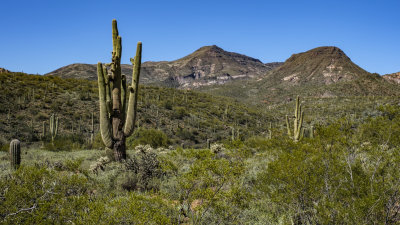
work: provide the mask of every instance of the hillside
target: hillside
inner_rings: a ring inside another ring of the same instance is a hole
[[[400,72],[396,72],[398,73],[387,74],[382,76],[382,77],[390,82],[397,83],[395,84],[400,84]]]
[[[233,82],[224,86],[214,86],[201,89],[206,92],[224,96],[228,96],[254,103],[269,103],[273,102],[278,103],[292,98],[297,95],[321,98],[360,96],[399,96],[400,93],[397,86],[387,81],[377,74],[372,74],[364,70],[351,61],[342,50],[336,47],[320,47],[301,53],[295,54],[285,61],[283,65],[275,69],[268,72],[262,77],[241,82]],[[239,88],[242,92],[236,92]]]
[[[76,142],[84,145],[90,135],[91,113],[94,112],[95,135],[99,136],[98,111],[98,95],[97,82],[91,81],[71,79],[64,79],[53,76],[30,75],[19,73],[1,73],[0,78],[0,90],[2,94],[0,98],[0,144],[4,143],[13,138],[17,138],[25,143],[40,141],[44,122],[49,126],[49,118],[54,112],[60,119],[59,137],[71,138],[70,142]],[[168,137],[170,145],[182,145],[194,147],[204,147],[208,138],[214,141],[220,141],[231,137],[231,127],[241,130],[240,136],[244,137],[265,132],[271,119],[262,112],[228,98],[216,97],[202,93],[158,87],[141,86],[139,93],[138,118],[137,125],[145,130],[152,129],[157,129],[163,132]]]
[[[223,84],[229,81],[237,79],[246,79],[260,76],[264,74],[268,71],[281,65],[281,63],[268,63],[264,64],[259,60],[241,54],[225,51],[217,46],[213,45],[200,48],[191,54],[175,61],[147,62],[142,63],[141,80],[143,84],[155,84],[168,87],[191,88],[216,84]],[[93,80],[97,80],[96,70],[96,66],[89,64],[71,64],[46,74],[50,76],[58,76],[64,78],[79,78]],[[122,65],[122,74],[131,75],[131,65]]]

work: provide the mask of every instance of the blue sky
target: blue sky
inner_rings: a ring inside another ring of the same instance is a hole
[[[226,50],[240,53],[259,59],[264,62],[284,61],[294,53],[303,52],[319,46],[338,46],[357,64],[368,71],[383,74],[400,71],[400,20],[398,16],[400,9],[400,1],[368,0],[327,1],[323,0],[287,1],[234,1],[203,0],[199,1],[150,1],[128,1],[76,0],[26,1],[13,0],[1,2],[0,25],[2,31],[0,37],[0,66],[13,71],[20,71],[43,74],[71,63],[86,63],[109,62],[111,57],[111,22],[113,18],[118,19],[118,25],[123,44],[122,63],[129,63],[129,58],[134,56],[137,41],[143,41],[143,61],[175,60],[189,54],[202,46],[215,44]]]

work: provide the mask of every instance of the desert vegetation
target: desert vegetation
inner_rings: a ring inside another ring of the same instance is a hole
[[[0,134],[0,221],[4,224],[265,224],[398,224],[400,220],[400,114],[399,99],[395,91],[374,91],[365,95],[359,93],[340,96],[325,97],[310,95],[312,91],[294,87],[291,93],[304,94],[299,97],[274,94],[273,102],[254,101],[246,102],[249,98],[234,99],[231,95],[223,97],[209,94],[212,90],[195,91],[139,85],[142,43],[138,43],[136,57],[131,60],[133,64],[133,77],[131,87],[125,75],[120,72],[121,39],[118,35],[116,21],[113,21],[113,43],[112,64],[98,64],[98,82],[8,72],[0,73]],[[330,88],[345,88],[347,85],[337,85]]]

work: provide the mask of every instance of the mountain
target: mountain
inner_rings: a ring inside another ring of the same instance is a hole
[[[400,72],[395,73],[389,74],[388,74],[381,76],[385,79],[391,82],[398,84],[400,84]]]
[[[278,69],[271,75],[275,78],[279,78],[282,82],[295,84],[308,83],[312,83],[329,85],[338,82],[350,81],[362,77],[370,76],[370,74],[352,62],[350,58],[340,49],[336,47],[319,47],[303,53],[294,54]]]
[[[315,48],[305,52],[294,54],[280,66],[266,73],[264,76],[242,82],[234,82],[221,86],[213,86],[202,88],[203,91],[219,95],[228,96],[254,103],[279,102],[286,99],[292,99],[297,95],[319,97],[326,98],[344,96],[359,96],[372,95],[377,96],[398,95],[399,92],[395,86],[387,81],[377,74],[371,74],[355,64],[351,60],[342,50],[337,47],[331,46]],[[236,90],[243,90],[239,92]]]
[[[0,73],[10,73],[10,71],[4,68],[0,68]]]
[[[228,52],[217,46],[216,45],[202,47],[191,54],[180,59],[174,61],[146,62],[142,63],[141,76],[141,83],[146,84],[156,84],[169,87],[188,88],[193,88],[202,86],[206,86],[214,84],[223,84],[229,81],[237,79],[247,79],[261,76],[268,71],[280,66],[282,63],[277,62],[264,64],[260,60],[236,53]],[[89,64],[71,64],[46,74],[66,78],[80,78],[92,80],[97,79],[96,70],[96,66]],[[132,72],[131,65],[122,65],[122,73],[129,76]]]

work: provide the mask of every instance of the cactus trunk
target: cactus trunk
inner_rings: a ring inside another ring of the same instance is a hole
[[[10,154],[11,168],[13,169],[17,169],[19,166],[21,162],[21,156],[20,141],[16,139],[15,139],[10,142]]]
[[[50,118],[50,131],[52,143],[54,143],[54,139],[55,139],[58,133],[58,117],[54,117],[56,116],[53,114],[52,115]]]
[[[296,142],[302,139],[304,135],[303,123],[304,113],[302,110],[301,104],[300,103],[299,96],[297,96],[296,101],[295,113],[294,117],[293,126],[293,133],[292,133],[290,125],[288,116],[286,114],[286,120],[287,132],[290,137]]]

